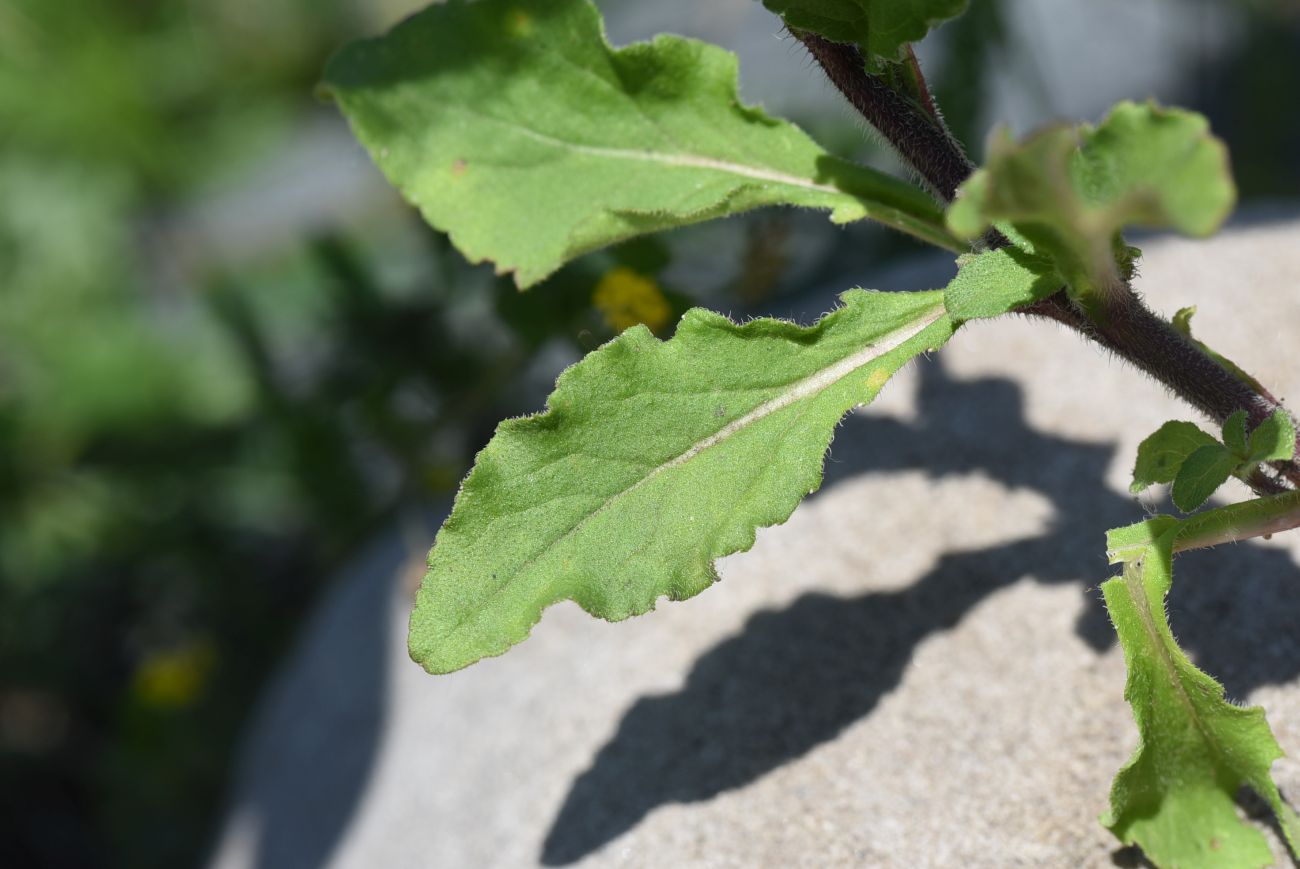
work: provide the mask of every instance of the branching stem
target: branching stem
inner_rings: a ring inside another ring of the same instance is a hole
[[[1067,325],[1141,369],[1208,416],[1220,423],[1238,409],[1245,410],[1255,426],[1280,406],[1274,397],[1230,372],[1147,307],[1131,290],[1108,304],[1104,320],[1093,320],[1062,291],[1017,310],[1022,314],[1045,317]],[[797,30],[793,32],[843,95],[922,177],[931,191],[945,203],[952,201],[959,186],[975,169],[931,102],[929,109],[892,89],[883,79],[869,72],[858,47],[828,41],[819,35]],[[1249,481],[1258,494],[1275,494],[1286,487],[1260,472]],[[1300,487],[1300,467],[1294,462],[1277,462],[1272,465],[1292,485]],[[1002,247],[1010,242],[993,231],[982,241],[986,248]],[[915,70],[916,81],[924,83],[918,64]],[[915,55],[909,55],[909,63],[916,64]]]

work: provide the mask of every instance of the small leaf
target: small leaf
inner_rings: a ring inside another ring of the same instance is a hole
[[[945,290],[945,304],[954,321],[960,322],[971,319],[995,317],[1016,307],[1050,295],[1060,288],[1059,280],[1050,262],[1014,247],[1007,247],[963,258],[957,275]]]
[[[1190,512],[1201,506],[1233,473],[1240,461],[1234,454],[1216,441],[1213,445],[1200,446],[1185,459],[1174,480],[1171,492],[1174,503],[1182,512]]]
[[[1195,306],[1188,306],[1177,311],[1171,321],[1171,325],[1179,332],[1189,339],[1193,344],[1217,362],[1226,370],[1257,392],[1266,392],[1265,388],[1253,377],[1227,358],[1203,342],[1195,338],[1192,332],[1191,321],[1197,310]]]
[[[1128,672],[1125,696],[1131,705],[1140,735],[1139,747],[1114,780],[1110,797],[1111,809],[1101,820],[1125,844],[1137,844],[1156,866],[1183,869],[1255,869],[1273,862],[1264,836],[1240,819],[1233,800],[1241,785],[1248,785],[1270,804],[1293,851],[1300,845],[1300,821],[1282,798],[1270,774],[1271,763],[1283,755],[1259,707],[1242,708],[1225,701],[1221,685],[1191,663],[1175,641],[1165,615],[1165,599],[1172,583],[1171,552],[1181,524],[1167,517],[1157,517],[1139,526],[1113,531],[1107,541],[1114,561],[1123,561],[1123,575],[1102,584],[1103,595],[1123,649]]]
[[[961,237],[975,238],[996,221],[1008,221],[1043,254],[1051,256],[1075,297],[1084,301],[1110,293],[1125,280],[1118,261],[1130,256],[1117,235],[1127,225],[1168,226],[1193,236],[1208,235],[1218,227],[1229,212],[1236,197],[1223,144],[1209,134],[1206,120],[1194,113],[1126,102],[1118,104],[1098,127],[1050,127],[1016,145],[1004,130],[990,141],[988,163],[964,184],[948,215],[949,227]]]
[[[1155,484],[1172,482],[1185,461],[1196,449],[1218,445],[1216,439],[1192,423],[1183,421],[1168,421],[1139,445],[1130,491],[1136,494]]]
[[[1179,332],[1189,339],[1193,338],[1191,327],[1191,321],[1197,311],[1197,306],[1187,306],[1178,310],[1171,319],[1171,324],[1175,330]]]
[[[1292,459],[1295,455],[1296,441],[1296,431],[1290,416],[1284,409],[1278,408],[1255,429],[1250,436],[1248,454],[1248,462],[1252,464],[1260,462]]]
[[[1247,413],[1243,410],[1237,410],[1228,416],[1222,427],[1223,442],[1227,448],[1240,458],[1245,459],[1248,454],[1247,431]]]
[[[614,621],[651,610],[662,595],[678,601],[699,593],[716,579],[712,561],[753,545],[756,528],[784,522],[800,500],[820,485],[823,457],[836,425],[849,408],[870,401],[903,362],[946,341],[953,329],[942,305],[942,292],[882,293],[849,291],[843,306],[809,328],[766,318],[740,325],[701,308],[688,311],[671,341],[661,342],[642,326],[633,327],[562,374],[543,414],[503,422],[467,478],[433,549],[411,623],[410,647],[413,658],[432,672],[448,672],[503,652],[526,637],[546,606],[570,598],[594,615]]]
[[[736,56],[710,44],[668,35],[615,50],[606,42],[599,13],[589,0],[452,0],[429,7],[380,38],[346,46],[328,65],[326,82],[358,136],[389,180],[472,261],[490,260],[524,287],[537,283],[571,258],[630,237],[776,204],[829,209],[836,223],[871,217],[943,247],[962,248],[944,229],[941,209],[922,191],[898,179],[829,155],[795,126],[739,103]]]
[[[834,41],[860,44],[869,54],[889,60],[898,60],[904,44],[921,40],[930,29],[965,12],[968,0],[909,0],[903,3],[896,0],[763,0],[765,7],[781,15],[790,27],[816,32]]]

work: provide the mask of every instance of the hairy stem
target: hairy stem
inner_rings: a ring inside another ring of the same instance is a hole
[[[1280,406],[1274,397],[1230,372],[1147,307],[1130,290],[1108,304],[1104,323],[1092,319],[1062,291],[1018,309],[1018,313],[1045,317],[1065,324],[1138,367],[1208,416],[1220,423],[1238,409],[1245,410],[1255,426]],[[795,34],[837,88],[859,112],[921,176],[932,191],[945,202],[952,202],[957,189],[975,169],[959,144],[947,129],[936,107],[933,112],[891,89],[881,78],[870,73],[860,52],[855,46],[832,42],[818,35],[796,30]],[[1249,481],[1258,494],[1275,494],[1285,487],[1260,472]],[[1273,463],[1274,468],[1293,485],[1300,486],[1300,466],[1291,461]],[[982,242],[987,249],[1009,245],[1004,236],[992,230]],[[918,65],[914,71],[917,81],[924,82]]]
[[[1290,491],[1283,494],[1201,513],[1186,520],[1173,546],[1174,553],[1261,537],[1269,537],[1273,534],[1300,528],[1300,492]]]
[[[912,46],[909,44],[905,46],[905,62],[911,79],[914,83],[922,106],[928,114],[939,124],[943,123],[935,102]]]
[[[930,116],[923,107],[890,88],[881,78],[866,72],[865,60],[856,46],[832,42],[818,35],[794,29],[794,34],[808,49],[829,78],[854,107],[898,152],[919,174],[941,201],[950,202],[959,186],[972,171],[972,166],[960,146],[942,124],[937,114]]]

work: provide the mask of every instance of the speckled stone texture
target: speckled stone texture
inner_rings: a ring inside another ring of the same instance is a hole
[[[587,866],[676,867],[1103,867],[1140,865],[1097,824],[1113,773],[1135,747],[1135,729],[1121,695],[1125,672],[1095,587],[1110,574],[1102,552],[1105,529],[1139,520],[1149,508],[1125,492],[1137,442],[1167,418],[1197,418],[1136,372],[1054,325],[1014,317],[964,328],[941,355],[905,369],[875,406],[846,420],[834,441],[826,484],[785,526],[761,532],[755,549],[722,562],[722,582],[696,599],[617,626],[594,621],[569,604],[550,610],[527,644],[450,677],[428,677],[404,655],[404,629],[412,578],[431,532],[394,533],[340,581],[266,698],[245,750],[243,771],[211,864],[222,869]],[[1282,747],[1300,758],[1300,534],[1179,557],[1170,609],[1175,632],[1197,662],[1224,681],[1232,698],[1265,706]],[[1138,286],[1158,311],[1197,304],[1197,334],[1285,396],[1300,396],[1300,223],[1258,219],[1206,243],[1149,239]],[[943,284],[944,264],[936,262],[877,279],[881,288]],[[1300,797],[1300,762],[1283,759],[1274,769],[1285,793]],[[812,298],[797,313],[807,320],[830,305]]]

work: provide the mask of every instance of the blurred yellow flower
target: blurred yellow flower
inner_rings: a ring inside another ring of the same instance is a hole
[[[144,659],[136,671],[133,688],[134,695],[145,704],[158,707],[177,708],[188,705],[200,692],[215,663],[216,653],[210,642],[203,641],[190,644],[180,648],[154,653]]]
[[[643,324],[656,333],[668,323],[672,315],[671,306],[654,281],[626,267],[620,266],[612,269],[603,276],[593,293],[592,302],[601,311],[607,324],[616,332],[621,332],[637,324]]]

